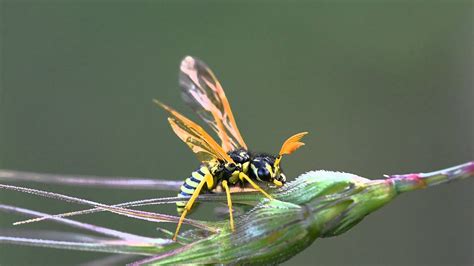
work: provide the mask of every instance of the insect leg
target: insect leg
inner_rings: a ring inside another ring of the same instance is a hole
[[[230,223],[231,230],[234,231],[234,223],[233,216],[232,203],[230,194],[230,190],[229,189],[227,180],[223,180],[225,181],[222,181],[222,185],[224,188],[226,193],[228,206],[229,209]]]
[[[213,182],[213,178],[211,174],[210,173],[206,173],[205,175],[198,185],[188,201],[185,206],[180,218],[174,235],[172,239],[176,241],[180,228],[188,212],[192,207],[195,201],[199,195],[202,188],[206,183],[211,184],[209,183]]]
[[[254,182],[252,181],[250,177],[248,177],[245,173],[241,172],[240,171],[239,178],[240,180],[244,180],[248,182],[252,187],[260,192],[265,195],[268,199],[272,200],[274,198],[271,196],[260,187]]]
[[[278,187],[279,187],[283,186],[283,183],[282,182],[275,179],[274,178],[273,183]]]

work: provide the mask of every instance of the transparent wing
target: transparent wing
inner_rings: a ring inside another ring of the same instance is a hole
[[[210,161],[214,159],[218,159],[227,162],[234,162],[230,157],[216,141],[198,125],[173,109],[155,100],[155,102],[166,110],[170,115],[168,120],[173,130],[179,138],[189,146],[193,152],[197,154],[198,159],[201,161]]]
[[[183,100],[216,132],[221,140],[223,149],[227,152],[239,148],[248,149],[238,129],[231,109],[222,87],[214,74],[206,64],[198,59],[188,56],[182,60],[180,68],[179,82],[182,89]]]

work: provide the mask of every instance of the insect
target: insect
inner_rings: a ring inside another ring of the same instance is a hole
[[[154,101],[169,113],[168,120],[174,132],[197,156],[201,163],[198,169],[187,178],[181,187],[178,197],[182,197],[184,201],[176,203],[178,212],[181,216],[172,240],[177,238],[180,228],[185,217],[191,210],[195,201],[201,192],[215,190],[218,186],[222,187],[226,194],[229,211],[230,227],[234,232],[234,224],[232,210],[232,203],[229,186],[244,186],[249,185],[266,196],[271,199],[273,198],[254,181],[268,182],[278,187],[282,186],[286,181],[286,177],[282,171],[280,163],[283,155],[290,154],[305,144],[299,141],[308,132],[303,132],[293,135],[284,142],[278,155],[250,153],[238,129],[228,101],[221,85],[214,74],[205,63],[194,57],[188,56],[182,60],[180,67],[179,82],[182,89],[182,98],[217,134],[221,141],[220,145],[200,126],[168,106],[156,100]]]

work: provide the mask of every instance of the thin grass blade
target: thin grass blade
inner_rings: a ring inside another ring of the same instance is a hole
[[[50,198],[78,204],[87,205],[97,208],[100,208],[113,213],[133,218],[154,222],[167,222],[176,223],[179,221],[179,217],[157,213],[148,212],[129,209],[119,207],[115,207],[108,205],[88,200],[60,194],[51,192],[28,188],[23,187],[0,184],[0,189],[4,189],[31,194],[48,198]],[[216,229],[208,225],[204,222],[200,222],[195,220],[185,219],[184,223],[200,228],[212,231],[215,231]],[[51,219],[51,214],[47,217]]]
[[[151,243],[157,245],[164,245],[172,243],[171,241],[166,239],[152,238],[137,235],[123,232],[116,230],[94,225],[89,224],[68,219],[56,217],[52,217],[51,220],[56,222],[70,226],[76,228],[82,229],[87,231],[104,235],[111,237],[115,237],[126,240],[130,240],[142,242],[147,243]],[[18,207],[8,205],[0,204],[0,211],[19,214],[36,217],[37,216],[41,217],[48,216],[48,214],[40,212]]]
[[[139,244],[124,240],[96,240],[92,242],[85,242],[63,241],[42,239],[1,236],[0,237],[0,244],[13,244],[18,245],[42,247],[62,249],[85,251],[99,252],[144,255],[152,255],[160,251],[156,246]]]
[[[167,197],[163,198],[157,198],[134,201],[120,203],[113,205],[109,205],[112,207],[137,207],[154,205],[165,204],[170,204],[182,201],[188,199],[185,197]],[[99,212],[108,211],[101,208],[92,208],[83,210],[64,213],[41,217],[19,221],[14,223],[14,225],[18,225],[37,222],[43,221],[51,218],[52,217],[60,218],[63,217],[69,217],[73,216],[90,214]],[[232,194],[234,203],[247,204],[255,203],[257,201],[258,197],[254,191],[250,191],[248,192],[241,192]],[[225,203],[226,199],[225,195],[221,195],[224,193],[219,193],[215,194],[203,194],[198,197],[197,202],[221,202]]]
[[[82,175],[65,175],[29,172],[4,169],[0,169],[0,180],[11,182],[33,182],[51,184],[55,184],[77,186],[82,186],[100,188],[134,189],[149,190],[165,190],[178,191],[183,181],[164,180],[156,179],[147,179],[131,177],[106,177]]]

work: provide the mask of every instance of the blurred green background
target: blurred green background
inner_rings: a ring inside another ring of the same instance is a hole
[[[305,147],[284,161],[287,176],[292,177],[309,170],[318,169],[346,171],[370,178],[379,178],[386,174],[437,170],[474,159],[474,70],[474,2],[411,2],[407,1],[314,3],[221,2],[107,1],[1,1],[0,168],[56,173],[147,177],[184,180],[199,162],[170,130],[164,112],[151,103],[156,97],[197,121],[198,119],[180,99],[177,78],[179,62],[186,54],[194,55],[206,61],[221,80],[234,111],[240,129],[249,146],[258,151],[277,152],[283,140],[291,134],[305,130],[309,131]],[[339,237],[319,240],[285,265],[472,265],[474,261],[474,180],[461,182],[404,195],[369,217],[351,231]],[[2,245],[0,249],[0,264],[77,264],[100,258],[103,254]],[[109,203],[176,194],[171,192],[110,190],[25,184],[29,186]],[[11,192],[0,191],[0,202],[54,213],[83,207]],[[155,225],[109,214],[99,214],[77,219],[149,236],[156,235]],[[51,223],[26,225],[24,228],[70,230]],[[5,228],[22,217],[1,214],[0,225]],[[202,207],[191,217],[202,218],[210,212],[211,208]],[[173,214],[174,206],[148,208]]]

